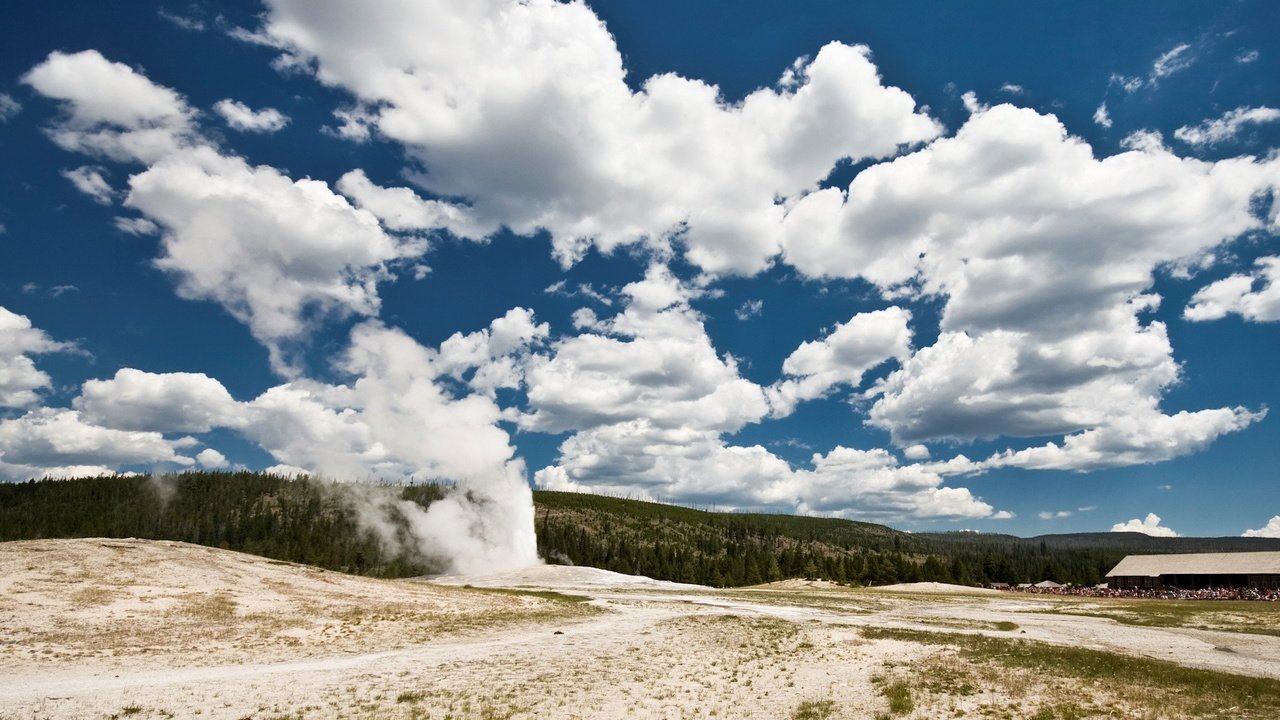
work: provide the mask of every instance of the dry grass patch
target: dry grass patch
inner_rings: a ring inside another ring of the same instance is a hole
[[[988,717],[1088,718],[1121,715],[1134,718],[1217,718],[1223,720],[1269,719],[1280,716],[1280,681],[1190,668],[1164,661],[1123,656],[1100,651],[1056,646],[1023,640],[869,627],[863,633],[869,639],[903,640],[939,646],[941,651],[914,669],[914,675],[904,680],[913,689],[928,693],[931,710],[971,708]],[[927,678],[958,670],[946,658],[957,658],[970,667],[961,683],[971,702],[958,703],[949,683],[941,687]]]

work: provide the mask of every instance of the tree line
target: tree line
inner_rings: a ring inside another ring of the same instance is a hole
[[[752,585],[790,578],[812,578],[857,585],[926,581],[966,584],[1035,582],[1048,579],[1063,583],[1096,584],[1128,551],[1127,542],[1196,552],[1202,545],[1152,543],[1118,536],[1111,545],[1105,535],[1032,538],[968,533],[909,534],[881,525],[828,518],[710,512],[669,505],[584,494],[535,491],[535,525],[540,555],[551,563],[583,565],[666,580],[724,587]],[[79,537],[129,537],[183,541],[369,576],[408,577],[439,571],[430,560],[414,554],[411,543],[389,548],[359,522],[348,485],[250,472],[189,472],[170,476],[119,476],[0,484],[0,540]],[[387,485],[379,490],[426,507],[450,490],[442,484]]]

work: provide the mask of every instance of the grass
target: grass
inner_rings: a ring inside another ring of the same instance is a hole
[[[1231,632],[1280,636],[1280,607],[1275,603],[1248,601],[1182,600],[1157,600],[1153,599],[1127,600],[1100,599],[1087,602],[1057,602],[1048,613],[1108,618],[1123,624],[1150,627],[1180,627]]]
[[[1069,678],[1079,686],[1113,696],[1134,709],[1126,715],[1135,717],[1260,718],[1280,718],[1280,681],[1184,667],[1167,661],[1123,656],[1095,650],[1056,646],[1023,640],[886,628],[865,628],[862,634],[869,639],[889,639],[953,647],[967,663],[1026,672],[1036,678]],[[1054,717],[1069,717],[1075,712],[1068,703],[1057,709],[1049,708]]]
[[[833,715],[835,710],[835,703],[830,700],[824,700],[820,701],[806,701],[801,703],[791,714],[791,720],[825,720]]]

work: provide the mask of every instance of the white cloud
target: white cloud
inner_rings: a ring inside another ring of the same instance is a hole
[[[1073,512],[1069,510],[1064,510],[1060,511],[1043,511],[1038,513],[1038,517],[1043,520],[1047,520],[1060,519],[1072,516]]]
[[[160,7],[157,11],[157,15],[173,24],[181,29],[193,32],[201,32],[205,30],[205,23],[199,17],[193,17],[183,16]]]
[[[40,399],[40,391],[51,386],[48,374],[38,369],[30,356],[71,349],[71,345],[54,341],[44,332],[34,327],[27,317],[0,306],[0,408],[22,408],[36,404]]]
[[[726,436],[764,418],[768,408],[763,389],[739,376],[732,358],[716,353],[698,315],[688,304],[699,292],[679,282],[663,266],[652,266],[643,280],[622,289],[628,306],[612,319],[599,320],[592,314],[591,332],[554,342],[550,358],[532,358],[527,375],[530,412],[520,420],[526,429],[573,433],[561,446],[557,462],[536,472],[537,484],[548,489],[589,490],[643,497],[749,508],[882,519],[912,517],[995,517],[995,510],[963,488],[946,488],[939,469],[918,464],[902,466],[886,451],[839,448],[813,458],[813,469],[795,469],[763,447],[729,445]],[[795,357],[794,371],[819,374],[829,383],[851,381],[862,364],[883,360],[885,353],[906,345],[905,313],[895,310],[877,315],[858,316]]]
[[[217,102],[213,107],[214,111],[233,129],[244,132],[263,133],[274,133],[284,128],[289,123],[289,118],[274,108],[264,108],[260,110],[254,110],[242,102],[229,99],[224,99]]]
[[[824,339],[802,343],[783,363],[783,372],[789,378],[771,386],[768,391],[772,414],[780,418],[791,414],[799,402],[820,398],[837,386],[859,387],[865,373],[891,359],[905,360],[911,353],[910,312],[898,307],[855,315],[849,322],[839,325]]]
[[[353,208],[323,182],[307,179],[294,181],[269,166],[251,166],[239,158],[223,156],[206,147],[169,156],[132,178],[125,205],[143,212],[163,229],[163,253],[154,264],[176,277],[178,293],[185,298],[215,300],[245,325],[269,349],[277,371],[290,372],[287,344],[303,339],[317,320],[330,316],[375,315],[380,305],[376,285],[387,276],[387,263],[416,255],[424,249],[420,242],[396,240],[382,231],[373,215]]]
[[[21,111],[22,105],[11,96],[5,93],[0,93],[0,122],[6,122],[14,117]]]
[[[1005,82],[1000,88],[1000,91],[1010,94],[1017,95],[1021,95],[1025,94],[1025,89],[1022,85]]]
[[[756,299],[746,301],[734,311],[735,317],[739,320],[744,321],[757,316],[761,315],[763,308],[763,300]]]
[[[903,454],[907,459],[914,460],[926,460],[930,458],[931,454],[927,446],[920,444],[916,444],[907,447],[903,449]]]
[[[159,233],[159,226],[152,221],[145,218],[139,218],[119,217],[114,218],[114,226],[122,232],[136,236],[154,235]]]
[[[51,137],[64,148],[149,164],[148,168],[130,178],[126,206],[143,212],[149,222],[162,229],[162,255],[154,263],[175,277],[181,297],[218,301],[268,348],[276,371],[293,373],[289,346],[304,339],[314,323],[329,316],[375,315],[380,304],[376,284],[387,276],[389,263],[424,252],[425,244],[416,240],[398,240],[384,233],[373,214],[354,208],[322,182],[308,179],[294,181],[270,166],[251,166],[241,158],[221,154],[192,125],[193,114],[181,96],[121,64],[110,62],[91,49],[71,56],[55,52],[23,77],[40,93],[63,101],[64,117],[51,128]],[[152,226],[126,220],[117,226],[127,232],[147,232]]]
[[[1255,62],[1260,57],[1260,53],[1257,50],[1250,49],[1246,50],[1241,50],[1234,58],[1237,63],[1242,64],[1249,64]]]
[[[95,202],[105,205],[113,204],[115,192],[104,176],[105,171],[102,167],[83,166],[72,170],[63,170],[62,175],[70,181],[78,190],[92,198]]]
[[[1273,322],[1280,319],[1280,256],[1261,257],[1256,261],[1254,272],[1248,275],[1234,274],[1200,289],[1191,299],[1183,314],[1186,319],[1193,321],[1217,320],[1233,313],[1247,320],[1257,322]]]
[[[1191,46],[1185,43],[1174,47],[1157,58],[1153,64],[1150,74],[1150,82],[1154,82],[1165,78],[1189,68],[1197,58],[1191,51]]]
[[[1196,126],[1182,126],[1174,131],[1174,137],[1190,145],[1197,146],[1210,146],[1229,141],[1234,140],[1246,125],[1274,122],[1280,119],[1280,109],[1265,107],[1240,107],[1225,113],[1219,118],[1207,120]]]
[[[361,208],[374,214],[387,228],[395,231],[444,229],[459,237],[480,240],[497,231],[498,225],[494,223],[485,223],[477,219],[467,207],[441,201],[421,199],[411,188],[383,188],[372,183],[362,170],[355,170],[344,175],[337,183],[338,190],[351,199]]]
[[[401,143],[427,170],[413,179],[436,195],[464,198],[483,225],[503,224],[520,234],[549,230],[558,258],[571,263],[593,244],[603,250],[643,241],[662,249],[676,232],[691,261],[708,271],[750,273],[765,268],[778,249],[782,208],[774,199],[795,197],[822,181],[840,159],[891,156],[903,145],[931,139],[941,131],[902,90],[883,86],[866,48],[833,43],[821,49],[809,64],[790,68],[794,86],[760,89],[735,105],[726,104],[714,86],[672,75],[650,77],[637,93],[628,89],[620,52],[605,27],[585,4],[535,0],[525,3],[401,3],[374,14],[355,6],[321,12],[312,2],[272,1],[261,35],[282,49],[288,66],[311,66],[320,81],[353,93],[359,117],[344,125],[342,132],[361,139],[374,127],[381,137]]]
[[[1161,394],[1179,375],[1164,325],[1144,317],[1160,300],[1149,293],[1154,269],[1182,258],[1203,257],[1221,242],[1265,224],[1250,211],[1253,194],[1275,185],[1280,162],[1242,158],[1213,163],[1177,157],[1155,145],[1101,159],[1052,117],[1002,104],[974,115],[954,136],[860,173],[846,192],[836,188],[813,192],[794,206],[786,218],[785,260],[810,277],[861,277],[878,285],[885,297],[928,296],[945,298],[940,334],[934,345],[920,349],[867,394],[874,399],[867,422],[890,432],[896,445],[926,441],[1087,433],[1066,443],[1073,451],[1065,455],[1046,447],[1055,466],[1073,459],[1093,467],[1113,447],[1114,461],[1147,462],[1172,456],[1156,437],[1129,429],[1132,420],[1151,422],[1169,439],[1203,447],[1205,431],[1232,432],[1256,418],[1240,408],[1164,417],[1157,412]],[[1031,462],[1032,451],[1016,460]]]
[[[1247,529],[1242,533],[1242,537],[1280,538],[1280,514],[1271,518],[1264,527],[1256,529]]]
[[[1093,115],[1093,119],[1096,124],[1105,129],[1112,128],[1113,122],[1107,108],[1105,100],[1098,106]]]
[[[16,419],[0,420],[0,447],[4,448],[0,461],[0,476],[12,480],[43,476],[51,468],[75,465],[107,467],[131,464],[169,463],[188,467],[195,461],[177,452],[193,443],[188,439],[166,440],[160,432],[138,432],[109,429],[86,422],[76,410],[38,408]]]
[[[150,373],[130,368],[121,368],[111,380],[90,380],[85,382],[73,405],[86,421],[105,427],[124,430],[171,432],[206,432],[215,427],[238,427],[245,423],[244,412],[219,381],[200,373]]]
[[[1157,537],[1179,537],[1178,533],[1169,528],[1161,526],[1161,518],[1153,513],[1149,513],[1143,521],[1135,518],[1123,523],[1118,523],[1112,526],[1111,532],[1135,532]]]
[[[196,455],[196,460],[201,467],[214,469],[227,467],[229,464],[226,457],[221,453],[211,448],[206,448]]]
[[[177,92],[154,84],[128,66],[108,61],[95,49],[73,54],[55,52],[22,77],[22,81],[44,96],[62,101],[64,115],[47,130],[50,138],[63,149],[125,161],[152,162],[194,142],[193,112]]]

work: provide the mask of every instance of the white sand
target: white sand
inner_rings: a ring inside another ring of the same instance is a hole
[[[179,543],[103,540],[66,540],[0,544],[0,718],[445,718],[595,718],[646,717],[787,718],[805,701],[834,701],[834,718],[870,718],[888,707],[873,679],[949,661],[948,649],[920,643],[862,638],[862,626],[989,634],[1168,659],[1188,665],[1280,679],[1280,637],[1118,625],[1107,619],[1042,613],[1056,606],[1046,598],[881,592],[791,585],[766,589],[719,591],[582,568],[545,566],[507,574],[445,579],[444,583],[372,580]],[[912,718],[980,714],[982,705],[1031,707],[1055,690],[1029,675],[1012,691],[920,698]],[[591,603],[569,603],[480,588],[509,583],[589,596]],[[1016,631],[993,630],[998,621],[1015,622]]]
[[[873,589],[896,592],[917,592],[937,594],[983,594],[1000,595],[1001,591],[991,589],[936,582],[916,582],[914,583],[904,583],[881,586],[875,586]]]

